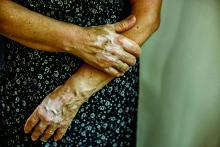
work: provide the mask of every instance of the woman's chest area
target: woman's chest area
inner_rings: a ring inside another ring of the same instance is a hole
[[[112,23],[121,19],[128,15],[129,11],[129,4],[128,0],[13,0],[16,2],[26,7],[31,10],[35,11],[47,16],[60,20],[77,24],[83,26],[97,25],[101,24]]]

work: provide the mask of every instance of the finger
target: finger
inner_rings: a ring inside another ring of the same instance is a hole
[[[64,127],[57,129],[57,130],[54,136],[54,140],[56,141],[61,140],[61,139],[65,134],[68,128],[69,127]]]
[[[125,73],[129,68],[130,67],[126,64],[119,60],[116,62],[115,62],[113,67],[117,69],[117,70],[123,72],[121,73]]]
[[[129,16],[123,20],[114,24],[113,25],[114,29],[117,33],[121,33],[126,31],[130,29],[135,25],[136,21],[136,17],[133,15],[131,15]]]
[[[31,136],[33,141],[36,141],[44,132],[47,127],[47,124],[42,121],[40,121],[35,128],[32,134],[32,136]]]
[[[132,66],[135,65],[136,61],[136,60],[135,56],[132,55],[126,52],[124,52],[122,56],[119,57],[123,62],[127,64]]]
[[[104,68],[104,71],[114,77],[118,77],[122,74],[120,72],[112,67],[106,67],[108,68]]]
[[[39,119],[39,118],[36,114],[36,109],[27,120],[24,127],[24,131],[26,134],[31,132],[35,125],[38,123]]]
[[[97,53],[96,58],[97,56],[97,61],[96,59],[95,64],[100,66],[101,68],[105,68],[111,66],[112,64],[113,63],[117,61],[118,59],[118,57],[116,56],[114,56],[108,51],[113,49],[112,48],[110,49],[110,48],[106,51],[104,51],[100,53]]]
[[[139,45],[135,42],[134,41],[127,38],[121,35],[120,35],[117,40],[119,44],[123,47],[123,49],[136,57],[139,57],[141,53],[141,49]]]
[[[53,135],[57,128],[55,125],[49,125],[42,136],[40,140],[42,141],[46,141],[47,140]]]
[[[122,49],[112,49],[110,50],[111,54],[116,55],[118,57],[119,57],[120,60],[129,65],[135,65],[136,61],[136,57],[127,52]]]

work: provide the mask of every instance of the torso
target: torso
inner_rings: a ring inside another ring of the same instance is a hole
[[[0,94],[2,97],[0,101],[3,106],[0,106],[1,112],[1,139],[6,135],[8,145],[18,144],[22,145],[27,144],[32,144],[29,137],[23,133],[23,126],[24,122],[46,95],[70,77],[81,65],[82,61],[72,55],[65,53],[50,53],[28,48],[6,38],[4,39],[3,48],[8,51],[5,54],[5,65],[0,75]],[[59,144],[65,145],[82,146],[86,146],[90,145],[97,146],[115,145],[120,146],[125,146],[134,143],[135,137],[136,115],[138,92],[138,62],[137,65],[131,68],[123,77],[115,79],[101,90],[91,97],[89,101],[82,106],[73,122],[69,131]],[[50,0],[46,1],[40,0],[17,0],[16,2],[32,10],[56,19],[67,22],[76,24],[82,26],[90,26],[116,22],[126,17],[129,13],[129,5],[127,0],[99,0],[94,1],[84,0]],[[51,140],[47,143],[58,145]],[[40,142],[34,143],[39,144]]]

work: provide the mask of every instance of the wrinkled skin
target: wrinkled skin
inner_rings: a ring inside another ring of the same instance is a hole
[[[82,59],[87,63],[98,69],[103,71],[115,77],[117,77],[123,74],[128,70],[130,65],[131,66],[136,63],[136,59],[140,54],[140,48],[138,44],[124,36],[118,33],[123,33],[131,28],[135,25],[136,19],[133,15],[120,22],[114,24],[110,24],[101,26],[96,26],[83,28],[83,31],[78,34],[80,34],[78,39],[73,41],[73,45],[66,49]]]
[[[86,83],[84,77],[80,78],[78,76],[77,80],[73,80],[75,84],[74,86],[67,82],[62,86],[60,86],[47,96],[39,106],[35,110],[28,119],[25,124],[24,129],[25,133],[30,133],[33,141],[40,139],[40,140],[45,141],[54,135],[54,140],[60,140],[66,132],[77,112],[82,104],[94,93],[98,90],[97,87],[102,87],[105,85],[104,83],[98,86],[94,86]],[[103,70],[108,73],[115,76],[119,76],[129,69],[129,65],[134,65],[136,61],[136,57],[134,56],[139,56],[140,52],[139,46],[134,42],[123,36],[116,33],[116,31],[120,32],[125,30],[131,27],[135,21],[135,17],[127,18],[127,19],[113,25],[107,25],[95,27],[89,27],[84,29],[87,35],[91,41],[85,41],[78,39],[80,44],[77,48],[81,48],[78,56],[86,56],[89,62],[94,66],[98,66],[100,65],[99,69]],[[92,78],[91,82],[92,81],[96,78]]]
[[[54,140],[60,140],[67,130],[72,121],[80,107],[85,100],[81,97],[77,95],[77,92],[70,91],[70,88],[69,88],[65,86],[60,86],[47,96],[43,101],[35,110],[28,119],[25,125],[24,129],[25,133],[31,133],[32,131],[32,140],[34,141],[40,138],[42,141],[46,141],[48,139],[54,134]]]
[[[160,18],[161,0],[150,1],[146,0],[140,0],[137,4],[135,0],[131,2],[136,5],[134,7],[131,13],[136,14],[136,15],[139,21],[138,20],[137,26],[124,33],[122,33],[136,42],[140,45],[146,40],[156,31],[159,26]],[[84,93],[80,92],[79,90],[78,95],[83,95],[83,96],[82,100],[78,100],[83,103],[86,99],[84,98],[88,98],[95,92],[100,89],[113,79],[114,78],[106,75],[101,72],[97,71],[91,67],[87,66],[84,66],[80,68],[78,72],[73,75],[68,81],[78,83],[78,85],[82,85],[82,87],[87,87],[88,90]],[[41,111],[37,111],[38,107],[29,118],[26,123],[25,128],[24,128],[26,133],[30,133],[39,120],[41,120],[42,116],[36,113]],[[32,136],[34,140],[42,134],[41,140],[45,140],[50,137],[53,133],[48,133],[49,135],[45,135],[46,133],[50,131],[46,131],[39,129],[33,131]],[[62,138],[62,137],[65,133],[67,128],[65,127],[58,127],[60,125],[57,125],[58,129],[58,130],[62,130],[64,131],[56,131],[54,138],[56,140],[58,140]],[[68,120],[73,119],[78,110],[79,109],[75,109],[74,114],[69,117],[68,116],[70,115],[65,115],[65,118],[63,115],[63,120]],[[59,90],[55,90],[55,96],[56,94],[59,98],[59,95],[63,93],[61,89],[57,89]],[[71,89],[75,89],[77,87],[75,86],[71,86]],[[54,122],[49,124],[51,125],[52,126],[57,123]],[[63,86],[67,86],[69,82],[66,82]],[[41,134],[39,135],[34,138],[34,134]],[[45,118],[46,114],[47,113],[42,113]],[[79,108],[81,103],[79,102],[78,108]],[[142,17],[144,16],[150,16],[148,17]],[[38,132],[44,132],[42,133],[36,133]],[[95,88],[95,90],[93,89],[91,88]],[[69,123],[70,125],[70,121],[68,121]],[[141,7],[144,6],[146,7]],[[62,128],[64,129],[59,129]]]

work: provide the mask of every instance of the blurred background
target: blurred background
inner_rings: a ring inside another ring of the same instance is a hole
[[[152,36],[149,41],[145,43],[141,59],[140,88],[140,92],[138,120],[137,147],[220,147],[220,0],[164,0],[161,19],[161,25],[157,33]]]

